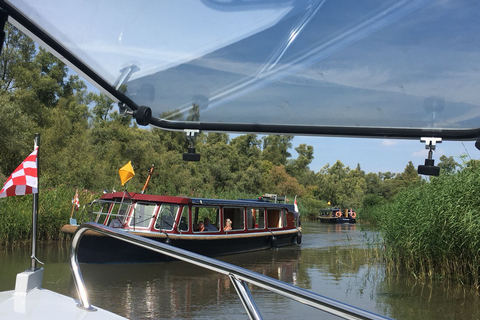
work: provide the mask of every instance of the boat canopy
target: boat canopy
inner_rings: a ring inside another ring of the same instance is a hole
[[[458,0],[348,0],[338,1],[316,0],[170,0],[118,1],[50,0],[0,0],[0,6],[13,24],[31,36],[119,104],[122,111],[137,111],[142,105],[152,110],[151,125],[170,130],[190,130],[403,138],[438,137],[447,140],[477,139],[480,135],[480,36],[480,7],[476,1]]]
[[[233,206],[249,206],[253,207],[276,208],[286,208],[290,212],[295,212],[293,204],[280,203],[276,203],[262,200],[258,200],[252,199],[253,200],[245,199],[233,200],[219,199],[195,198],[191,198],[191,203],[194,204],[212,205]]]

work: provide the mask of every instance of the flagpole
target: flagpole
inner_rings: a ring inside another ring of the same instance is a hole
[[[36,264],[37,229],[38,221],[38,213],[39,191],[39,184],[38,186],[39,178],[39,164],[40,154],[39,150],[40,140],[40,134],[36,132],[35,136],[34,149],[37,148],[36,166],[37,170],[37,193],[33,193],[33,198],[32,221],[32,244],[31,267],[31,271],[35,271],[37,269]]]
[[[74,209],[75,209],[77,205],[76,201],[78,194],[78,189],[76,189],[76,192],[72,202],[72,207],[71,214],[70,218],[73,218]]]
[[[145,194],[144,193],[150,180],[151,176],[153,173],[154,168],[154,164],[152,164],[151,169],[150,167],[149,173],[147,177],[147,179],[141,192],[141,194]]]

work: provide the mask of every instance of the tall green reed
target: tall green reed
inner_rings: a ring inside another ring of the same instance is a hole
[[[56,188],[45,190],[40,190],[39,198],[38,219],[38,240],[61,240],[65,237],[60,231],[61,227],[68,222],[72,211],[72,200],[75,194],[75,188],[62,185]],[[33,195],[27,195],[23,196],[17,196],[0,199],[0,244],[14,243],[28,241],[31,239]],[[84,190],[79,192],[80,203],[83,204],[90,201],[100,195]]]
[[[417,277],[427,277],[443,279],[453,279],[462,283],[479,284],[480,248],[480,173],[478,169],[469,168],[452,175],[444,175],[433,179],[428,183],[413,188],[409,188],[398,194],[391,203],[376,207],[371,209],[374,216],[378,217],[380,226],[385,243],[385,256],[392,270],[406,271]]]

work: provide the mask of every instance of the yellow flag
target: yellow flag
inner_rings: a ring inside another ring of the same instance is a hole
[[[119,175],[121,180],[122,186],[135,175],[133,168],[131,164],[131,161],[128,162],[128,163],[121,168],[119,170]]]

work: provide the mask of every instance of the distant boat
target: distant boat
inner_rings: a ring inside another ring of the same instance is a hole
[[[325,209],[321,209],[318,216],[317,215],[317,220],[328,223],[356,223],[356,215],[355,211],[346,209],[332,208],[327,208]]]
[[[116,228],[148,238],[207,256],[216,256],[282,247],[301,243],[301,231],[299,217],[292,204],[271,202],[263,197],[251,200],[233,200],[164,196],[122,192],[106,193],[99,199],[86,206],[88,220]],[[78,258],[80,262],[91,263],[130,262],[150,262],[165,261],[170,258],[110,237],[87,232],[80,244]],[[70,224],[62,227],[62,233],[73,234],[79,226]]]

